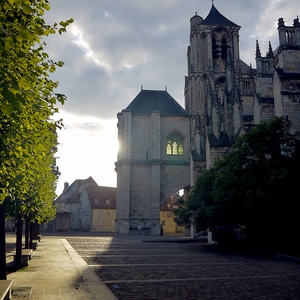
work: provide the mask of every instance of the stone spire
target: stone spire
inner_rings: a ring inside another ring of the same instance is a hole
[[[272,48],[270,40],[269,42],[269,50],[267,54],[267,57],[274,57],[274,54]]]
[[[260,58],[261,56],[260,48],[259,47],[258,40],[256,40],[256,58]]]

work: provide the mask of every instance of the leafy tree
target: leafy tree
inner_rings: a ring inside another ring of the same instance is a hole
[[[56,169],[54,156],[57,143],[55,130],[61,126],[61,121],[53,121],[52,117],[58,110],[56,106],[57,102],[64,103],[65,99],[64,95],[54,93],[54,89],[58,86],[58,82],[52,81],[49,76],[58,67],[64,66],[62,62],[53,62],[44,50],[45,43],[42,38],[50,34],[66,32],[66,28],[73,20],[71,19],[51,26],[46,24],[43,18],[44,12],[50,9],[49,2],[45,0],[0,0],[0,151],[0,271],[0,279],[6,279],[4,215],[15,216],[23,218],[28,217],[34,221],[45,220],[53,216],[53,202],[57,177],[53,171]]]
[[[179,213],[184,211],[184,215],[190,217],[190,222],[194,223],[198,229],[214,228],[221,226],[228,228],[240,227],[245,228],[248,242],[255,243],[274,248],[283,246],[278,243],[284,236],[286,245],[296,233],[296,212],[297,201],[295,197],[297,184],[297,170],[299,166],[299,158],[295,146],[295,137],[290,133],[291,123],[283,117],[276,117],[268,122],[264,122],[256,126],[249,132],[240,137],[229,153],[220,160],[215,162],[214,166],[199,176],[195,186],[188,199],[175,213],[183,221]],[[190,224],[185,222],[186,226]]]
[[[203,209],[209,206],[212,201],[211,192],[212,194],[212,186],[214,175],[214,169],[212,168],[204,171],[201,176],[199,176],[191,193],[189,196],[187,201],[185,201],[181,198],[178,202],[178,207],[174,209],[174,219],[177,224],[184,227],[188,228],[192,225],[194,225],[198,231],[212,227],[211,220],[211,211]]]

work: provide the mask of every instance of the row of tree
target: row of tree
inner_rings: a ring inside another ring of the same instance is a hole
[[[45,11],[51,9],[47,0],[0,0],[0,279],[6,279],[5,226],[5,218],[12,217],[18,220],[17,233],[16,264],[21,266],[22,232],[22,220],[32,223],[42,223],[54,218],[55,214],[54,199],[57,180],[59,173],[56,164],[55,154],[57,149],[57,129],[62,127],[62,120],[55,120],[54,116],[58,111],[57,102],[64,103],[65,99],[64,95],[53,93],[58,83],[51,80],[50,75],[58,67],[64,66],[62,62],[53,62],[44,50],[45,44],[43,37],[53,34],[65,32],[72,19],[51,26],[46,24],[43,17]]]
[[[194,225],[197,230],[205,230],[209,229],[219,233],[219,242],[234,243],[234,232],[238,231],[244,236],[247,244],[275,251],[290,251],[300,254],[297,238],[299,234],[298,214],[299,200],[298,193],[300,158],[297,139],[290,133],[291,123],[287,118],[277,117],[268,122],[264,122],[256,126],[247,133],[239,137],[229,153],[215,163],[213,167],[205,171],[199,176],[191,193],[186,201],[181,200],[178,208],[174,211],[176,223],[187,227]]]

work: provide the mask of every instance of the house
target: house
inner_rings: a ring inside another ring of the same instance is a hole
[[[177,201],[180,197],[179,194],[175,194],[170,197],[167,200],[161,207],[160,210],[160,221],[162,226],[163,232],[164,233],[182,233],[184,232],[184,228],[180,226],[177,225],[174,220],[174,216],[173,211],[176,206],[177,202]]]
[[[83,230],[95,232],[115,232],[116,206],[116,188],[108,187],[92,186],[84,189],[79,199],[78,216],[78,229]]]
[[[75,180],[70,186],[67,182],[63,192],[55,201],[55,205],[57,210],[56,217],[56,231],[80,230],[96,232],[115,232],[116,188],[110,187],[102,187],[97,184],[92,177],[90,177],[84,180]]]

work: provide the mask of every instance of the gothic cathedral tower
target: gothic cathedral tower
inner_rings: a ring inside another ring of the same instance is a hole
[[[238,136],[252,127],[275,116],[286,116],[293,122],[292,133],[300,137],[300,25],[298,17],[294,20],[293,26],[285,26],[283,19],[279,19],[278,28],[280,46],[273,51],[271,44],[265,57],[261,55],[258,42],[256,46],[256,61],[257,69],[253,69],[241,60],[239,54],[239,33],[240,27],[222,15],[213,4],[205,20],[197,14],[190,19],[190,44],[187,51],[188,65],[188,74],[185,78],[185,110],[166,91],[142,90],[127,107],[118,114],[119,153],[116,164],[117,186],[116,232],[126,234],[160,234],[160,209],[169,196],[181,189],[188,190],[192,189],[198,176],[202,171],[211,167],[215,161],[226,153],[235,142]]]
[[[188,75],[185,79],[185,107],[191,118],[191,140],[192,164],[191,181],[192,185],[197,175],[202,169],[210,167],[216,159],[224,154],[232,144],[241,131],[243,122],[243,116],[242,103],[239,88],[239,73],[240,69],[239,48],[239,31],[240,27],[226,18],[212,5],[211,9],[207,17],[204,19],[197,14],[190,19],[190,45],[187,52],[188,64]]]

